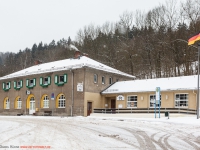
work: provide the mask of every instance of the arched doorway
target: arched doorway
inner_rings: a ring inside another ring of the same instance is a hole
[[[31,114],[35,113],[35,99],[33,95],[32,94],[28,96],[27,101],[27,107],[29,110],[29,114]]]

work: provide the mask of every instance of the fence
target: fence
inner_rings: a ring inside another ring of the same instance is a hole
[[[107,108],[102,108],[98,109],[93,109],[93,113],[102,113],[109,114],[124,113],[155,113],[155,109],[153,108],[116,108],[118,109],[111,108],[113,109]],[[194,109],[178,108],[160,108],[160,113],[170,112],[171,113],[179,113],[192,114],[196,114],[196,110]],[[157,107],[156,112],[157,114],[159,111]]]

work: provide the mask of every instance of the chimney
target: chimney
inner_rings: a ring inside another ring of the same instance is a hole
[[[37,65],[43,63],[41,61],[37,60],[35,60],[34,64]]]
[[[80,58],[81,54],[80,51],[75,51],[74,56],[75,59]]]

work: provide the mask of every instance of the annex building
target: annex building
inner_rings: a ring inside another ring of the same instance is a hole
[[[138,80],[126,81],[120,81],[115,83],[111,86],[101,92],[103,98],[102,102],[104,106],[108,108],[107,112],[113,110],[109,110],[109,108],[116,108],[115,111],[118,112],[130,112],[128,113],[135,112],[154,112],[154,108],[160,107],[163,112],[166,110],[170,110],[174,112],[196,113],[197,105],[197,81],[198,75],[193,75],[191,76],[185,76],[165,78],[151,79]],[[158,86],[160,89],[160,105],[156,100],[156,89]],[[96,109],[95,112],[102,112],[105,110]],[[116,106],[112,105],[112,101],[115,102],[116,100]]]
[[[76,58],[68,59],[47,63],[41,64],[37,64],[33,66],[11,74],[4,76],[0,78],[0,84],[2,85],[0,89],[0,115],[18,115],[22,114],[27,115],[31,114],[36,115],[53,115],[74,116],[78,115],[85,116],[90,115],[90,114],[94,108],[100,108],[104,107],[102,101],[102,97],[100,93],[102,90],[108,87],[117,81],[133,80],[135,77],[105,65],[89,58],[85,56],[81,56],[78,51],[75,54]]]

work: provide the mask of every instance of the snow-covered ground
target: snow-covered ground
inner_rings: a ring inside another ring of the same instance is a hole
[[[131,118],[98,116],[82,117],[51,117],[29,116],[0,116],[0,149],[9,149],[7,150],[16,149],[49,149],[64,150],[68,149],[73,150],[105,150],[103,149],[116,150],[122,149],[131,150],[162,150],[160,149],[167,150],[169,149],[174,150],[200,150],[200,120],[195,118],[197,116],[173,117],[169,119],[165,117],[157,118]]]

